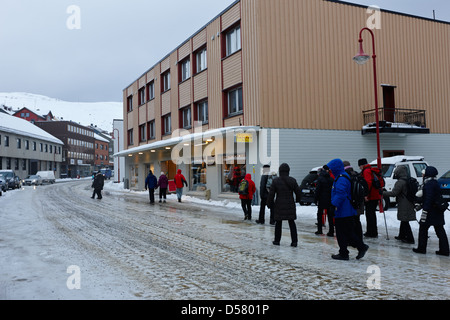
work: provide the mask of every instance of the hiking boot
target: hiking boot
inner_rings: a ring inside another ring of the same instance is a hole
[[[364,248],[358,252],[358,256],[357,254],[356,259],[358,259],[358,260],[364,257],[365,254],[369,248],[369,246],[368,245],[364,245]]]
[[[435,252],[437,255],[448,256],[449,256],[449,252],[446,252],[446,253],[440,250]]]
[[[340,254],[335,254],[337,255],[332,255],[331,257],[336,260],[349,260],[349,257],[347,256],[343,256]]]
[[[417,248],[413,248],[412,251],[416,253],[425,254],[426,254],[426,250],[420,250]]]

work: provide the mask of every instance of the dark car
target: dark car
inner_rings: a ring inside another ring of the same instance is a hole
[[[17,176],[13,170],[1,170],[0,173],[5,178],[8,190],[9,188],[13,189],[20,188],[21,186],[21,181],[19,177]]]
[[[438,179],[438,182],[441,189],[441,191],[443,198],[449,202],[450,202],[450,170],[449,170]]]

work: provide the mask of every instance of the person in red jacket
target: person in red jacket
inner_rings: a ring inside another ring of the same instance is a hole
[[[255,194],[256,188],[255,184],[251,179],[251,174],[246,174],[244,180],[246,180],[248,184],[248,187],[246,192],[242,193],[239,191],[239,197],[241,200],[241,205],[244,212],[244,220],[251,220],[252,210],[251,205],[253,197],[254,192]]]
[[[366,180],[369,189],[369,193],[365,200],[366,229],[367,229],[363,236],[367,237],[376,238],[378,235],[377,226],[376,209],[379,202],[382,197],[382,193],[378,189],[374,187],[374,174],[372,171],[372,167],[365,158],[358,160],[358,164],[361,170],[361,176]]]
[[[188,186],[187,182],[184,176],[181,172],[183,171],[180,168],[179,170],[178,168],[177,173],[174,178],[174,180],[176,187],[176,192],[178,200],[178,202],[181,202],[182,192],[183,194],[183,189],[184,185]]]

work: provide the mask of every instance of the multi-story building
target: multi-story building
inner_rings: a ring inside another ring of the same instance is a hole
[[[110,152],[109,147],[111,142],[98,134],[96,132],[94,135],[95,141],[95,145],[94,166],[94,170],[97,171],[103,168],[113,168],[114,164],[110,161]]]
[[[359,33],[365,26],[372,29],[376,47],[378,104],[381,128],[380,141],[382,156],[402,154],[423,156],[441,171],[448,169],[450,150],[441,148],[450,144],[450,57],[450,23],[384,10],[379,11],[341,1],[317,0],[238,0],[147,70],[123,91],[124,113],[124,150],[115,155],[125,158],[125,178],[132,188],[142,189],[148,168],[158,174],[164,170],[172,179],[178,167],[188,176],[190,190],[194,193],[209,189],[213,198],[229,197],[234,189],[231,171],[237,166],[252,176],[258,186],[262,164],[270,163],[275,172],[281,162],[291,165],[291,175],[301,180],[312,167],[321,166],[336,157],[348,160],[356,167],[357,160],[363,157],[371,161],[377,158],[377,139],[374,133],[375,113],[374,75],[371,62],[361,67],[352,60],[359,48]],[[375,54],[370,33],[362,31],[364,50],[371,56]]]
[[[30,175],[35,174],[39,171],[54,171],[56,177],[60,176],[62,158],[63,142],[50,134],[27,121],[4,113],[0,113],[0,170],[14,170],[16,175],[23,179]]]
[[[41,128],[59,139],[64,143],[62,164],[61,165],[61,176],[72,178],[90,176],[94,170],[95,144],[94,132],[92,129],[70,121],[44,121],[40,122],[36,122],[35,125]]]

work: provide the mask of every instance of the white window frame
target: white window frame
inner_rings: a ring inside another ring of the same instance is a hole
[[[232,115],[240,113],[243,111],[242,87],[240,87],[235,89],[228,91],[227,95],[228,105],[228,115]]]
[[[186,59],[181,62],[181,82],[182,82],[190,78],[190,59]]]
[[[241,49],[241,37],[240,26],[236,26],[236,27],[232,29],[226,33],[226,55],[228,56],[232,54]]]
[[[170,72],[169,70],[168,72],[166,72],[162,75],[163,81],[163,92],[165,92],[171,89]]]
[[[170,114],[163,116],[164,126],[164,134],[170,134],[172,131],[171,120],[171,116]]]
[[[207,50],[208,49],[204,48],[202,49],[196,53],[196,73],[198,73],[206,69],[207,67]]]
[[[191,107],[185,107],[187,108],[183,108],[181,114],[182,112],[182,124],[183,128],[191,128],[192,124],[191,111]]]
[[[208,114],[208,101],[202,101],[197,104],[197,120],[203,124],[208,123],[209,119]]]

